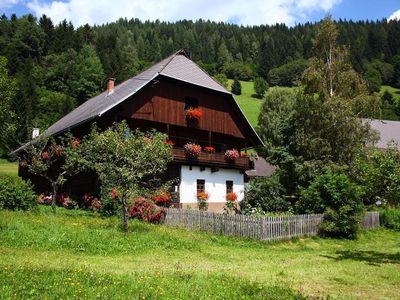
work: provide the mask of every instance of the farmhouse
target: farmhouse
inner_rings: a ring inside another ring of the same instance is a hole
[[[231,93],[213,79],[197,65],[181,50],[134,77],[114,87],[114,82],[111,78],[107,84],[107,90],[94,98],[90,99],[54,124],[42,134],[46,136],[55,136],[70,130],[76,137],[82,137],[88,133],[93,122],[103,129],[118,121],[126,120],[131,129],[138,129],[145,131],[155,129],[168,135],[169,143],[173,144],[174,161],[170,166],[167,175],[168,179],[175,178],[179,180],[174,188],[178,196],[177,203],[180,207],[195,207],[197,203],[197,193],[204,191],[209,193],[209,210],[219,211],[224,208],[227,192],[236,192],[239,200],[243,199],[244,183],[249,176],[263,176],[274,170],[261,158],[254,162],[245,154],[248,149],[262,144],[262,142],[242,112]],[[188,144],[200,145],[203,150],[196,158],[190,156],[183,146]],[[92,178],[87,176],[72,182],[76,185],[82,185],[88,188],[95,184]],[[242,155],[230,160],[225,152],[236,148]]]

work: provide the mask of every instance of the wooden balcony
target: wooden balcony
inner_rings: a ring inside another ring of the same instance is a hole
[[[185,153],[183,148],[175,148],[174,146],[173,150],[174,158],[174,162],[183,163],[193,165],[205,166],[236,169],[246,170],[251,169],[250,161],[248,157],[240,157],[236,158],[234,162],[227,161],[224,154],[219,153],[215,153],[211,154],[202,152],[197,159],[191,159],[186,157]]]

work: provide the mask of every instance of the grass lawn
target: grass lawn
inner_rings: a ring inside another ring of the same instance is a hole
[[[377,230],[366,232],[356,241],[310,238],[273,244],[243,239],[218,236],[158,225],[151,225],[138,222],[131,222],[129,235],[123,233],[117,228],[118,218],[103,218],[84,212],[59,209],[56,215],[51,214],[48,207],[41,207],[32,213],[0,211],[0,298],[7,299],[49,298],[53,299],[79,298],[192,299],[298,299],[303,297],[364,298],[374,299],[383,298],[399,298],[398,288],[400,284],[400,232]]]
[[[9,175],[13,175],[17,176],[18,174],[18,166],[16,162],[8,162],[8,161],[4,159],[0,159],[0,175],[4,174]]]
[[[254,96],[254,85],[252,81],[248,82],[244,81],[241,81],[242,91],[242,95],[234,95],[234,96],[245,115],[253,127],[257,125],[258,117],[263,101],[259,99]],[[230,90],[233,80],[229,79],[228,82],[228,90]]]

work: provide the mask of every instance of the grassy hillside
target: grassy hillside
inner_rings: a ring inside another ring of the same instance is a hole
[[[8,161],[4,159],[0,159],[0,175],[5,174],[9,175],[13,175],[17,176],[18,172],[18,166],[16,162],[8,162]]]
[[[234,95],[234,96],[245,115],[248,119],[252,126],[257,126],[258,115],[260,111],[263,101],[259,99],[254,96],[254,86],[252,82],[241,81],[242,91],[242,95]],[[230,90],[233,80],[229,80],[228,90]]]
[[[380,95],[383,95],[384,92],[387,91],[391,93],[393,97],[394,101],[394,105],[385,104],[382,110],[382,119],[390,120],[394,120],[396,121],[400,120],[400,116],[399,116],[395,113],[395,109],[397,104],[400,103],[400,89],[395,88],[390,86],[381,86]]]
[[[398,298],[400,254],[399,247],[400,233],[384,230],[367,231],[356,241],[321,239],[317,238],[271,244],[243,239],[217,236],[163,226],[131,222],[131,231],[127,235],[118,230],[118,218],[101,218],[89,213],[59,209],[56,215],[51,214],[48,207],[41,207],[34,213],[0,211],[0,294],[3,299],[47,298],[52,299],[71,298],[198,299],[297,299],[302,296],[318,298],[330,296],[334,298]]]

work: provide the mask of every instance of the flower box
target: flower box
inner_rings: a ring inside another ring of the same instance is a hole
[[[186,157],[192,159],[196,159],[198,158],[200,154],[202,149],[200,145],[193,143],[188,143],[184,145],[184,150]]]
[[[234,149],[230,149],[232,150],[227,150],[225,153],[225,157],[227,161],[233,162],[234,160],[240,156],[238,150]]]
[[[210,146],[206,146],[205,148],[204,146],[204,152],[210,154],[216,153],[216,151],[214,147]]]
[[[188,120],[197,121],[202,117],[202,110],[198,108],[190,108],[185,111],[186,117]]]

